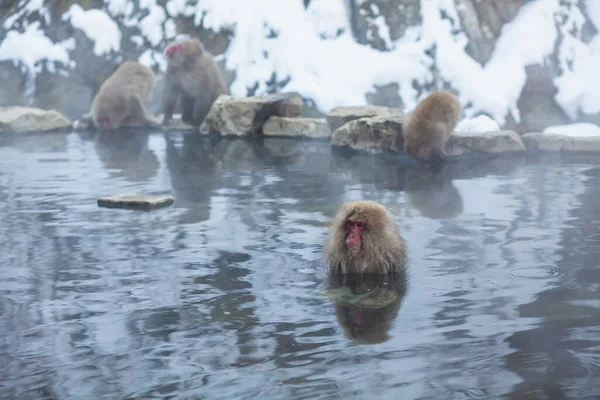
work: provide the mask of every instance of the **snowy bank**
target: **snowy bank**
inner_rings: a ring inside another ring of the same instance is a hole
[[[14,14],[4,18],[3,27],[8,32],[0,44],[0,60],[18,61],[31,77],[38,73],[43,60],[54,70],[57,62],[66,67],[57,72],[84,77],[92,88],[99,88],[101,74],[84,74],[87,51],[93,62],[115,63],[125,59],[135,59],[160,71],[165,70],[164,47],[180,32],[194,29],[210,46],[214,44],[228,71],[234,72],[230,79],[231,94],[238,97],[270,93],[274,89],[289,92],[295,91],[314,102],[319,110],[325,113],[336,107],[362,105],[366,103],[400,106],[407,114],[433,89],[449,86],[458,93],[466,117],[483,114],[490,115],[484,130],[495,131],[508,123],[518,126],[523,120],[523,111],[535,114],[527,120],[539,125],[550,119],[544,116],[558,110],[560,123],[575,119],[581,113],[600,116],[600,82],[594,77],[600,65],[600,33],[583,27],[591,24],[600,32],[600,8],[598,0],[567,1],[551,0],[532,0],[519,7],[510,2],[488,7],[518,9],[497,31],[486,36],[491,52],[485,61],[472,55],[472,49],[482,43],[474,43],[473,29],[487,30],[483,20],[468,20],[479,17],[466,6],[483,7],[485,2],[436,0],[418,2],[418,18],[403,29],[401,35],[393,37],[392,19],[373,9],[378,16],[373,20],[385,48],[385,52],[357,39],[351,6],[346,0],[311,0],[306,7],[304,0],[204,0],[196,4],[183,0],[103,0],[102,7],[86,9],[76,3],[62,11],[57,20],[49,10],[60,2],[21,1]],[[94,44],[89,48],[73,39],[49,39],[64,36],[74,28]],[[542,85],[526,69],[534,65],[551,71]],[[544,91],[524,91],[531,78],[536,88],[544,86]],[[480,131],[480,126],[460,126],[459,132]],[[535,100],[537,96],[549,104],[542,107]]]
[[[600,152],[600,127],[590,123],[575,123],[575,124],[547,127],[543,133],[529,133],[523,136],[523,140],[530,151],[544,151],[591,152]]]

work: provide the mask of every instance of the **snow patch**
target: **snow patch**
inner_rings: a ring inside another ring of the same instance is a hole
[[[465,118],[458,123],[455,129],[456,134],[460,134],[460,132],[496,132],[501,130],[500,125],[493,119],[486,115],[482,115],[472,118]]]
[[[30,74],[34,75],[41,70],[40,61],[46,60],[52,63],[59,62],[66,66],[70,66],[70,60],[68,52],[63,45],[53,43],[44,33],[39,27],[41,22],[37,21],[30,24],[22,34],[13,30],[8,32],[4,41],[0,42],[0,60],[5,60],[22,63],[23,67],[27,68]],[[64,42],[66,46],[72,45],[72,42]],[[53,67],[50,63],[49,68]]]
[[[584,138],[585,137],[600,137],[600,126],[590,123],[576,123],[572,124],[562,125],[548,127],[544,129],[543,133],[557,134],[572,137]]]
[[[558,53],[560,65],[562,69],[562,75],[553,80],[558,90],[555,98],[570,118],[577,119],[580,112],[587,114],[594,114],[600,112],[600,82],[597,78],[598,70],[600,70],[600,35],[596,35],[589,44],[582,41],[580,37],[574,37],[571,32],[577,32],[581,37],[581,29],[585,21],[585,17],[576,6],[572,6],[564,15],[567,19],[561,27],[561,31],[564,36],[563,41]],[[600,2],[589,0],[586,4],[590,20],[600,29]]]
[[[70,20],[73,27],[82,30],[88,38],[94,41],[94,54],[98,57],[111,51],[118,52],[120,49],[121,33],[117,25],[104,11],[96,9],[91,9],[84,11],[82,7],[77,4],[73,4],[67,12],[63,16],[63,20]]]

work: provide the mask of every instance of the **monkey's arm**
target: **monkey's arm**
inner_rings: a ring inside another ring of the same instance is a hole
[[[194,98],[182,93],[181,98],[182,121],[188,124],[193,125],[194,102]]]
[[[207,115],[211,107],[214,100],[210,92],[204,90],[195,100],[194,104],[193,117],[192,125],[196,127],[200,126],[204,119]]]
[[[173,79],[173,78],[169,72],[165,76],[165,80],[163,96],[163,105],[164,115],[162,123],[164,125],[168,124],[172,118],[173,113],[176,105],[178,94],[178,90]]]

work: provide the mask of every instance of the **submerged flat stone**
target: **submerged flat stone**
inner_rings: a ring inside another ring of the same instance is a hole
[[[120,195],[116,195],[99,198],[97,202],[99,207],[112,208],[138,209],[143,210],[149,210],[169,206],[175,201],[170,195],[149,195],[127,194],[122,194]]]

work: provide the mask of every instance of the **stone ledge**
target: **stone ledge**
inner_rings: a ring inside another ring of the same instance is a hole
[[[526,148],[520,137],[515,131],[508,131],[486,132],[456,132],[451,135],[447,143],[447,152],[449,157],[460,156],[470,153],[480,153],[495,154],[515,152],[525,152]]]
[[[296,118],[272,116],[266,123],[263,128],[263,135],[268,136],[304,137],[316,139],[331,138],[331,132],[325,118]]]
[[[327,121],[332,132],[333,132],[347,123],[354,120],[379,116],[380,117],[398,117],[404,119],[404,113],[401,109],[383,106],[367,105],[357,106],[336,107],[329,112],[326,117]]]
[[[600,153],[600,136],[594,137],[595,136],[580,137],[551,133],[528,133],[522,136],[523,141],[530,152],[586,152],[591,153],[596,152]]]

